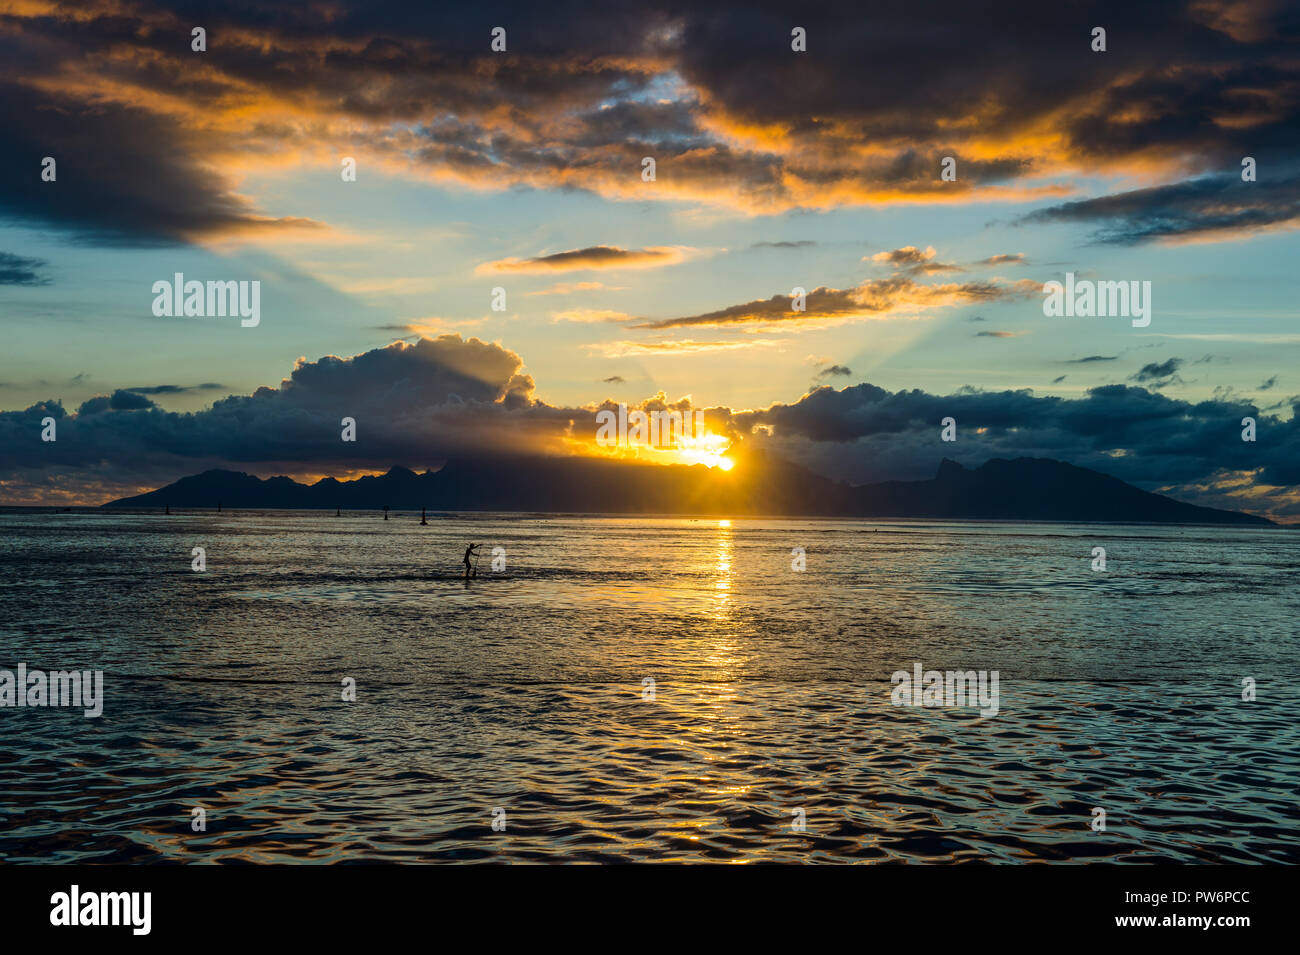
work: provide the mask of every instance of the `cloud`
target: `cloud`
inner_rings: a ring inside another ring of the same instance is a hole
[[[817,245],[817,242],[812,240],[796,240],[792,241],[785,240],[781,241],[762,241],[751,244],[750,248],[767,248],[790,249],[813,247]]]
[[[1023,265],[1027,264],[1025,253],[1009,253],[1007,254],[997,254],[980,261],[978,264],[991,266],[1002,265]]]
[[[1025,215],[1021,222],[1090,222],[1099,225],[1094,238],[1103,243],[1133,245],[1148,242],[1222,241],[1300,226],[1300,176],[1259,183],[1242,182],[1239,175],[1228,174],[1201,178],[1057,205]]]
[[[839,390],[819,387],[792,404],[776,403],[768,408],[734,413],[730,420],[736,434],[831,477],[855,483],[881,480],[930,478],[945,455],[973,467],[992,457],[1050,457],[1111,474],[1144,488],[1170,487],[1174,496],[1197,502],[1300,518],[1300,414],[1282,418],[1264,414],[1254,403],[1240,398],[1188,402],[1128,384],[1093,387],[1080,398],[1035,395],[1029,390],[987,392],[967,387],[943,396],[915,389],[892,392],[866,382]],[[1250,472],[1251,495],[1260,489],[1281,489],[1262,502],[1247,494],[1197,487],[1227,472]],[[1257,418],[1263,439],[1255,444],[1240,441],[1240,420],[1247,415]],[[963,439],[955,445],[938,440],[941,419],[955,417]]]
[[[55,399],[0,414],[0,491],[6,500],[72,500],[74,488],[107,497],[159,485],[210,466],[242,467],[262,473],[345,473],[400,464],[421,468],[460,454],[507,452],[570,453],[575,442],[591,443],[596,405],[557,407],[540,400],[520,356],[501,345],[447,335],[412,343],[398,342],[350,357],[302,358],[278,385],[220,399],[202,412],[176,413],[157,408],[147,396],[121,389],[92,399],[70,414]],[[856,482],[930,477],[944,455],[975,466],[991,457],[1046,456],[1109,473],[1147,488],[1168,487],[1176,497],[1300,518],[1300,398],[1293,401],[1286,419],[1227,393],[1197,403],[1175,399],[1136,385],[1092,387],[1081,397],[1037,396],[1029,389],[987,392],[966,386],[944,396],[917,389],[893,391],[866,382],[841,389],[819,386],[796,401],[750,410],[704,409],[711,428],[835,478]],[[640,354],[678,355],[682,350],[755,347],[755,341],[620,343]],[[963,439],[955,445],[938,440],[940,421],[954,416]],[[1255,416],[1261,440],[1241,442],[1240,420]],[[58,441],[41,442],[41,420],[48,416],[57,420]],[[357,442],[341,441],[343,417],[356,420]]]
[[[1300,344],[1300,333],[1266,333],[1230,332],[1226,333],[1161,333],[1155,337],[1182,340],[1250,343],[1268,345],[1283,345]]]
[[[959,272],[965,271],[958,266],[934,261],[936,251],[932,245],[923,250],[913,246],[906,246],[892,251],[881,252],[869,257],[870,261],[886,264],[910,274],[933,274]]]
[[[607,378],[602,379],[602,383],[622,384],[626,382],[626,379],[618,375],[614,375]]]
[[[420,468],[466,454],[571,454],[575,444],[589,448],[596,432],[596,403],[582,407],[556,407],[540,400],[519,356],[503,346],[444,334],[412,343],[398,342],[349,357],[300,358],[278,386],[257,388],[252,394],[224,397],[205,410],[187,413],[165,412],[144,395],[121,390],[91,399],[70,414],[58,400],[43,401],[20,411],[0,412],[0,498],[6,503],[59,500],[74,503],[73,484],[95,500],[133,493],[209,467],[236,467],[263,473],[342,474],[386,469],[396,462]],[[56,418],[59,440],[45,443],[40,438],[44,417]],[[355,420],[356,442],[342,441],[342,419]]]
[[[81,404],[77,412],[77,416],[88,416],[110,411],[135,411],[153,409],[158,407],[152,400],[145,396],[124,389],[120,389],[113,392],[111,396],[107,395],[102,395],[91,398]]]
[[[1112,361],[1117,360],[1119,356],[1112,356],[1093,355],[1080,358],[1067,360],[1066,363],[1090,363]]]
[[[884,251],[870,256],[871,261],[888,264],[898,267],[904,267],[922,264],[933,259],[937,252],[932,245],[923,250],[913,246],[906,246],[901,248],[889,251]]]
[[[629,321],[632,317],[625,313],[607,309],[593,309],[579,308],[552,313],[551,320],[576,323],[613,323]]]
[[[1278,376],[1274,375],[1258,386],[1257,385],[1257,390],[1263,391],[1270,390],[1276,385]]]
[[[123,389],[90,399],[69,415],[58,401],[42,402],[23,411],[0,413],[0,471],[80,468],[117,482],[137,480],[137,475],[179,474],[211,462],[309,464],[321,468],[387,467],[395,461],[434,463],[460,450],[556,448],[573,415],[535,400],[533,379],[523,371],[520,356],[500,346],[452,334],[413,343],[399,342],[348,358],[327,356],[311,362],[301,358],[280,385],[220,399],[208,409],[184,414],[164,411],[144,395]],[[58,441],[46,443],[39,440],[41,417],[58,419]],[[340,440],[342,417],[355,418],[359,437],[353,445]]]
[[[398,333],[401,338],[432,338],[455,329],[472,328],[484,324],[485,318],[481,317],[477,318],[453,320],[435,316],[429,316],[409,322],[394,323],[370,326],[373,330]]]
[[[40,274],[38,270],[43,269],[48,263],[44,260],[25,257],[11,253],[0,252],[0,285],[27,286],[41,286],[50,284],[49,278]]]
[[[720,351],[730,351],[773,346],[781,343],[775,340],[751,338],[740,340],[699,341],[690,339],[650,341],[632,341],[628,340],[587,345],[583,347],[609,358],[614,358],[682,353],[702,353]]]
[[[975,337],[988,337],[1000,339],[1016,337],[1018,333],[1006,331],[980,331],[976,333]]]
[[[837,376],[851,376],[853,373],[851,369],[845,366],[837,365],[831,365],[818,371],[816,375],[817,378],[825,378]]]
[[[183,40],[193,19],[190,5],[159,0],[91,0],[77,4],[11,3],[0,40],[0,105],[7,147],[0,159],[0,206],[10,215],[52,224],[100,242],[157,243],[309,226],[308,219],[268,217],[238,190],[249,177],[290,167],[338,168],[339,156],[355,156],[363,170],[479,189],[579,189],[621,201],[695,202],[755,213],[898,203],[987,201],[1065,195],[1067,173],[1168,182],[1235,165],[1245,140],[1263,169],[1294,152],[1300,72],[1287,5],[1211,0],[1125,9],[1124,33],[1144,39],[1102,55],[1069,52],[1078,24],[1073,10],[1009,0],[996,24],[972,6],[948,2],[896,5],[861,19],[842,9],[804,11],[814,53],[773,57],[789,37],[788,16],[779,8],[730,3],[695,6],[638,0],[603,10],[570,0],[542,7],[508,0],[495,9],[510,29],[510,53],[496,55],[483,40],[482,11],[402,8],[379,4],[229,5],[203,12],[213,50],[196,56]],[[32,174],[46,154],[63,168],[55,190]],[[943,157],[957,160],[957,182],[938,178]],[[639,177],[644,156],[658,160],[655,182]],[[1015,55],[1007,55],[1006,23],[1016,24]],[[1273,187],[1260,175],[1259,200]]]
[[[684,247],[654,247],[642,249],[625,249],[609,246],[595,246],[523,259],[506,259],[482,264],[476,268],[476,273],[516,273],[533,274],[600,269],[630,269],[653,268],[677,264],[684,261],[691,249]]]
[[[226,387],[222,384],[210,382],[189,386],[167,385],[141,386],[130,387],[122,390],[141,395],[181,394],[199,391],[221,390]]]
[[[573,283],[558,283],[548,288],[525,293],[526,296],[565,295],[582,291],[607,290],[622,290],[617,287],[607,286],[599,282],[586,281]]]
[[[6,148],[0,151],[0,211],[17,220],[59,226],[88,241],[106,245],[156,246],[230,235],[280,234],[324,229],[323,224],[304,217],[269,217],[258,212],[250,200],[234,193],[232,181],[201,159],[206,139],[190,127],[148,109],[77,92],[52,90],[45,85],[21,84],[0,76],[0,116],[7,117],[3,127]],[[43,181],[40,174],[45,156],[55,159],[55,181]],[[29,65],[40,52],[33,50],[22,57]],[[14,40],[0,41],[1,56]]]
[[[793,311],[791,295],[778,294],[769,299],[752,301],[697,315],[647,321],[631,327],[651,329],[666,329],[684,327],[722,327],[745,324],[767,326],[833,321],[849,321],[887,318],[900,315],[913,315],[933,309],[980,303],[1015,300],[1041,293],[1041,286],[1027,280],[1011,283],[987,281],[933,285],[920,284],[907,277],[897,275],[887,279],[869,280],[854,288],[844,290],[820,287],[806,294],[804,311]]]
[[[1180,358],[1171,358],[1163,362],[1146,364],[1128,379],[1142,383],[1151,382],[1159,387],[1176,378],[1176,372],[1185,362]]]
[[[1061,383],[1066,380],[1067,376],[1066,375],[1062,375],[1052,380],[1052,384],[1057,384]]]

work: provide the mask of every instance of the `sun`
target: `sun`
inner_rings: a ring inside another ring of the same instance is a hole
[[[629,443],[625,437],[615,444],[598,440],[595,444],[570,437],[565,442],[582,454],[606,456],[657,464],[702,465],[723,472],[731,472],[737,462],[725,456],[732,446],[731,438],[698,427],[692,434],[675,434],[664,445]]]
[[[731,446],[731,440],[725,436],[706,431],[698,436],[684,436],[680,438],[672,452],[679,461],[688,464],[701,464],[724,471],[730,471],[734,466],[734,461],[724,456]]]

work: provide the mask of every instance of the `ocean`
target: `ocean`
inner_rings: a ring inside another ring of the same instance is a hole
[[[0,670],[103,670],[103,715],[87,719],[77,707],[0,706],[0,861],[112,863],[335,862],[1300,862],[1300,637],[1297,632],[1300,533],[1273,528],[601,517],[535,514],[440,515],[317,512],[159,513],[9,511],[0,515]],[[895,672],[997,671],[998,711],[983,716],[978,706],[896,706]],[[481,542],[476,579],[460,578],[467,543]]]

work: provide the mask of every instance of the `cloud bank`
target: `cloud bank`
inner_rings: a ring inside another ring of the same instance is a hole
[[[1101,179],[1142,181],[1148,188],[1057,205],[1038,218],[1096,221],[1107,241],[1227,237],[1294,225],[1300,119],[1300,23],[1285,4],[1220,0],[1125,5],[1092,18],[1109,24],[1108,52],[1091,51],[1091,26],[1072,5],[1007,0],[992,21],[979,5],[929,0],[870,9],[847,3],[798,10],[808,51],[791,50],[791,11],[780,5],[635,0],[606,9],[577,1],[496,4],[490,17],[470,6],[268,2],[196,8],[183,0],[26,0],[0,13],[0,105],[6,148],[0,155],[0,212],[12,218],[45,223],[98,243],[145,245],[324,228],[300,212],[270,216],[239,192],[245,176],[291,165],[337,171],[340,155],[396,175],[485,189],[579,189],[621,201],[692,201],[754,214],[899,202],[955,202],[1066,198],[1065,178],[1082,170]],[[1261,173],[1249,190],[1233,179],[1248,153]],[[189,30],[200,19],[208,33],[207,51],[191,51]],[[507,51],[490,50],[490,27],[508,25]],[[59,162],[57,186],[37,176],[46,155]],[[657,160],[656,179],[641,178],[645,156]],[[955,159],[955,181],[938,176],[945,158]]]
[[[279,385],[219,400],[206,410],[184,414],[164,411],[147,395],[123,389],[89,400],[71,414],[55,399],[18,411],[0,412],[0,501],[6,503],[95,502],[168,482],[209,466],[243,467],[259,473],[344,474],[359,470],[435,466],[456,455],[483,453],[592,453],[596,411],[613,399],[599,399],[581,407],[556,407],[541,400],[520,356],[502,346],[452,334],[393,344],[346,358],[301,359]],[[1029,390],[986,392],[968,388],[943,396],[915,389],[893,392],[865,383],[842,388],[818,387],[793,402],[758,409],[698,408],[687,395],[673,402],[661,395],[651,401],[704,411],[710,429],[849,483],[930,476],[945,455],[974,466],[992,457],[1052,457],[1114,475],[1148,489],[1168,488],[1194,502],[1242,508],[1279,518],[1300,516],[1300,398],[1278,406],[1293,413],[1285,420],[1240,397],[1188,403],[1131,384],[1096,387],[1078,399],[1035,395]],[[954,443],[939,441],[940,420],[955,417],[960,439]],[[1241,441],[1241,419],[1249,415],[1258,421],[1258,441]],[[58,441],[42,442],[42,419],[55,418]],[[342,441],[342,418],[356,420],[356,442]],[[838,365],[823,370],[827,376],[849,373]],[[1173,359],[1150,374],[1177,370]]]

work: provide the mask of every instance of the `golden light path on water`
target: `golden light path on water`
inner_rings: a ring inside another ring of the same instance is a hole
[[[700,687],[691,696],[675,694],[671,716],[665,723],[673,728],[670,742],[699,767],[687,775],[686,782],[698,792],[698,805],[709,808],[695,817],[670,824],[689,844],[708,839],[718,824],[717,807],[733,801],[746,802],[753,782],[719,764],[727,762],[732,741],[745,733],[736,713],[739,685],[731,681],[718,681]],[[734,672],[740,662],[730,622],[734,576],[734,545],[732,520],[720,518],[704,566],[708,574],[706,588],[700,592],[711,624],[699,642],[699,662],[722,673]],[[750,858],[734,858],[731,863],[748,863]]]

